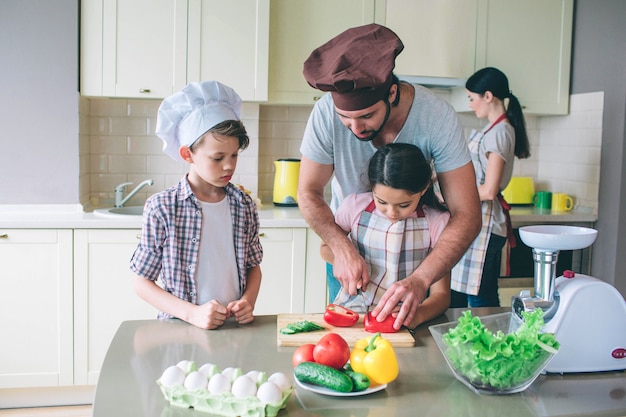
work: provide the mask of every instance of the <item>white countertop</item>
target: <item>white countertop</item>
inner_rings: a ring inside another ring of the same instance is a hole
[[[141,217],[120,216],[119,218],[108,218],[100,217],[91,212],[84,212],[80,205],[65,205],[61,206],[33,205],[15,206],[0,206],[0,228],[34,228],[75,229],[136,229],[141,228]],[[511,211],[513,226],[517,227],[530,224],[544,224],[557,223],[578,224],[590,226],[597,220],[597,216],[590,210],[582,208],[563,213],[554,213],[548,210],[543,211],[532,207],[513,207]],[[260,226],[265,227],[305,228],[309,227],[297,207],[276,207],[272,205],[264,205],[259,208]]]
[[[141,229],[142,221],[141,216],[120,216],[116,218],[108,218],[100,217],[91,212],[85,212],[71,205],[65,206],[32,205],[34,206],[0,206],[0,228],[30,228],[79,229]],[[259,208],[260,227],[306,228],[308,226],[297,207],[275,207],[271,205],[264,205]]]

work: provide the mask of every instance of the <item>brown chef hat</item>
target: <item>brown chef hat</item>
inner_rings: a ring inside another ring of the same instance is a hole
[[[370,24],[346,30],[323,45],[314,50],[304,64],[304,76],[309,85],[322,91],[330,91],[336,107],[342,110],[351,111],[364,109],[371,106],[380,100],[386,98],[392,81],[392,72],[395,65],[395,58],[404,48],[402,42],[394,32],[383,26],[376,24]]]

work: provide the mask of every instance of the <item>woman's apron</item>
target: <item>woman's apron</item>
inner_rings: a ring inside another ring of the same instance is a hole
[[[477,295],[479,291],[487,248],[491,234],[493,213],[493,201],[481,201],[482,221],[482,226],[478,235],[461,259],[453,268],[451,272],[451,289],[463,293],[471,295]],[[472,131],[468,145],[473,161],[478,161],[481,169],[475,169],[477,184],[483,184],[485,179],[485,170],[480,161],[479,155],[480,149],[480,145],[486,134],[497,124],[506,118],[506,114],[502,114],[486,131]],[[509,207],[500,194],[497,199],[505,203],[503,206],[507,220],[507,227],[509,230],[509,240],[513,237],[512,232],[511,223],[508,211]]]
[[[362,293],[365,300],[359,295],[351,296],[341,288],[334,303],[343,305],[349,308],[360,308],[365,303],[367,307],[377,304],[384,293],[394,282],[405,278],[415,270],[427,255],[431,248],[430,233],[427,220],[420,206],[417,210],[417,216],[393,223],[383,216],[374,213],[375,204],[373,200],[359,217],[359,221],[352,227],[351,233],[352,241],[368,266],[370,279],[367,290]]]

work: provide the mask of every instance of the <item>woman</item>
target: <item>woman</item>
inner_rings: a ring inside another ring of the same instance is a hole
[[[452,270],[451,286],[452,290],[451,307],[469,307],[499,306],[498,286],[502,249],[507,239],[514,245],[507,204],[502,197],[501,192],[507,185],[512,175],[515,156],[522,159],[530,156],[529,144],[525,126],[524,116],[518,99],[510,91],[507,76],[501,71],[491,66],[478,71],[468,79],[465,86],[468,94],[469,104],[478,118],[487,118],[488,124],[479,132],[472,132],[468,143],[475,171],[480,200],[482,205],[483,225],[480,233],[466,254]],[[482,259],[482,263],[474,261]]]

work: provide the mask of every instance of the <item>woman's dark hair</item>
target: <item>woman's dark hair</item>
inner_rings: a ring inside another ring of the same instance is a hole
[[[209,132],[216,136],[231,137],[237,137],[239,144],[239,149],[243,150],[247,148],[249,144],[249,139],[244,124],[238,120],[227,120],[217,124],[217,125],[211,128],[190,146],[190,149],[193,153],[205,137],[204,135]]]
[[[443,211],[448,211],[447,207],[435,195],[432,184],[432,166],[418,147],[407,143],[390,143],[379,148],[370,160],[368,170],[368,178],[372,188],[378,184],[387,186],[396,189],[404,190],[410,194],[415,194],[426,190],[419,203]]]
[[[506,108],[506,116],[513,127],[515,132],[515,154],[520,160],[530,156],[530,147],[526,130],[524,117],[521,106],[517,97],[513,95],[509,88],[509,83],[505,74],[497,68],[488,67],[480,70],[473,74],[466,82],[465,87],[468,91],[482,95],[489,91],[496,97],[503,101],[508,98],[509,102]]]

